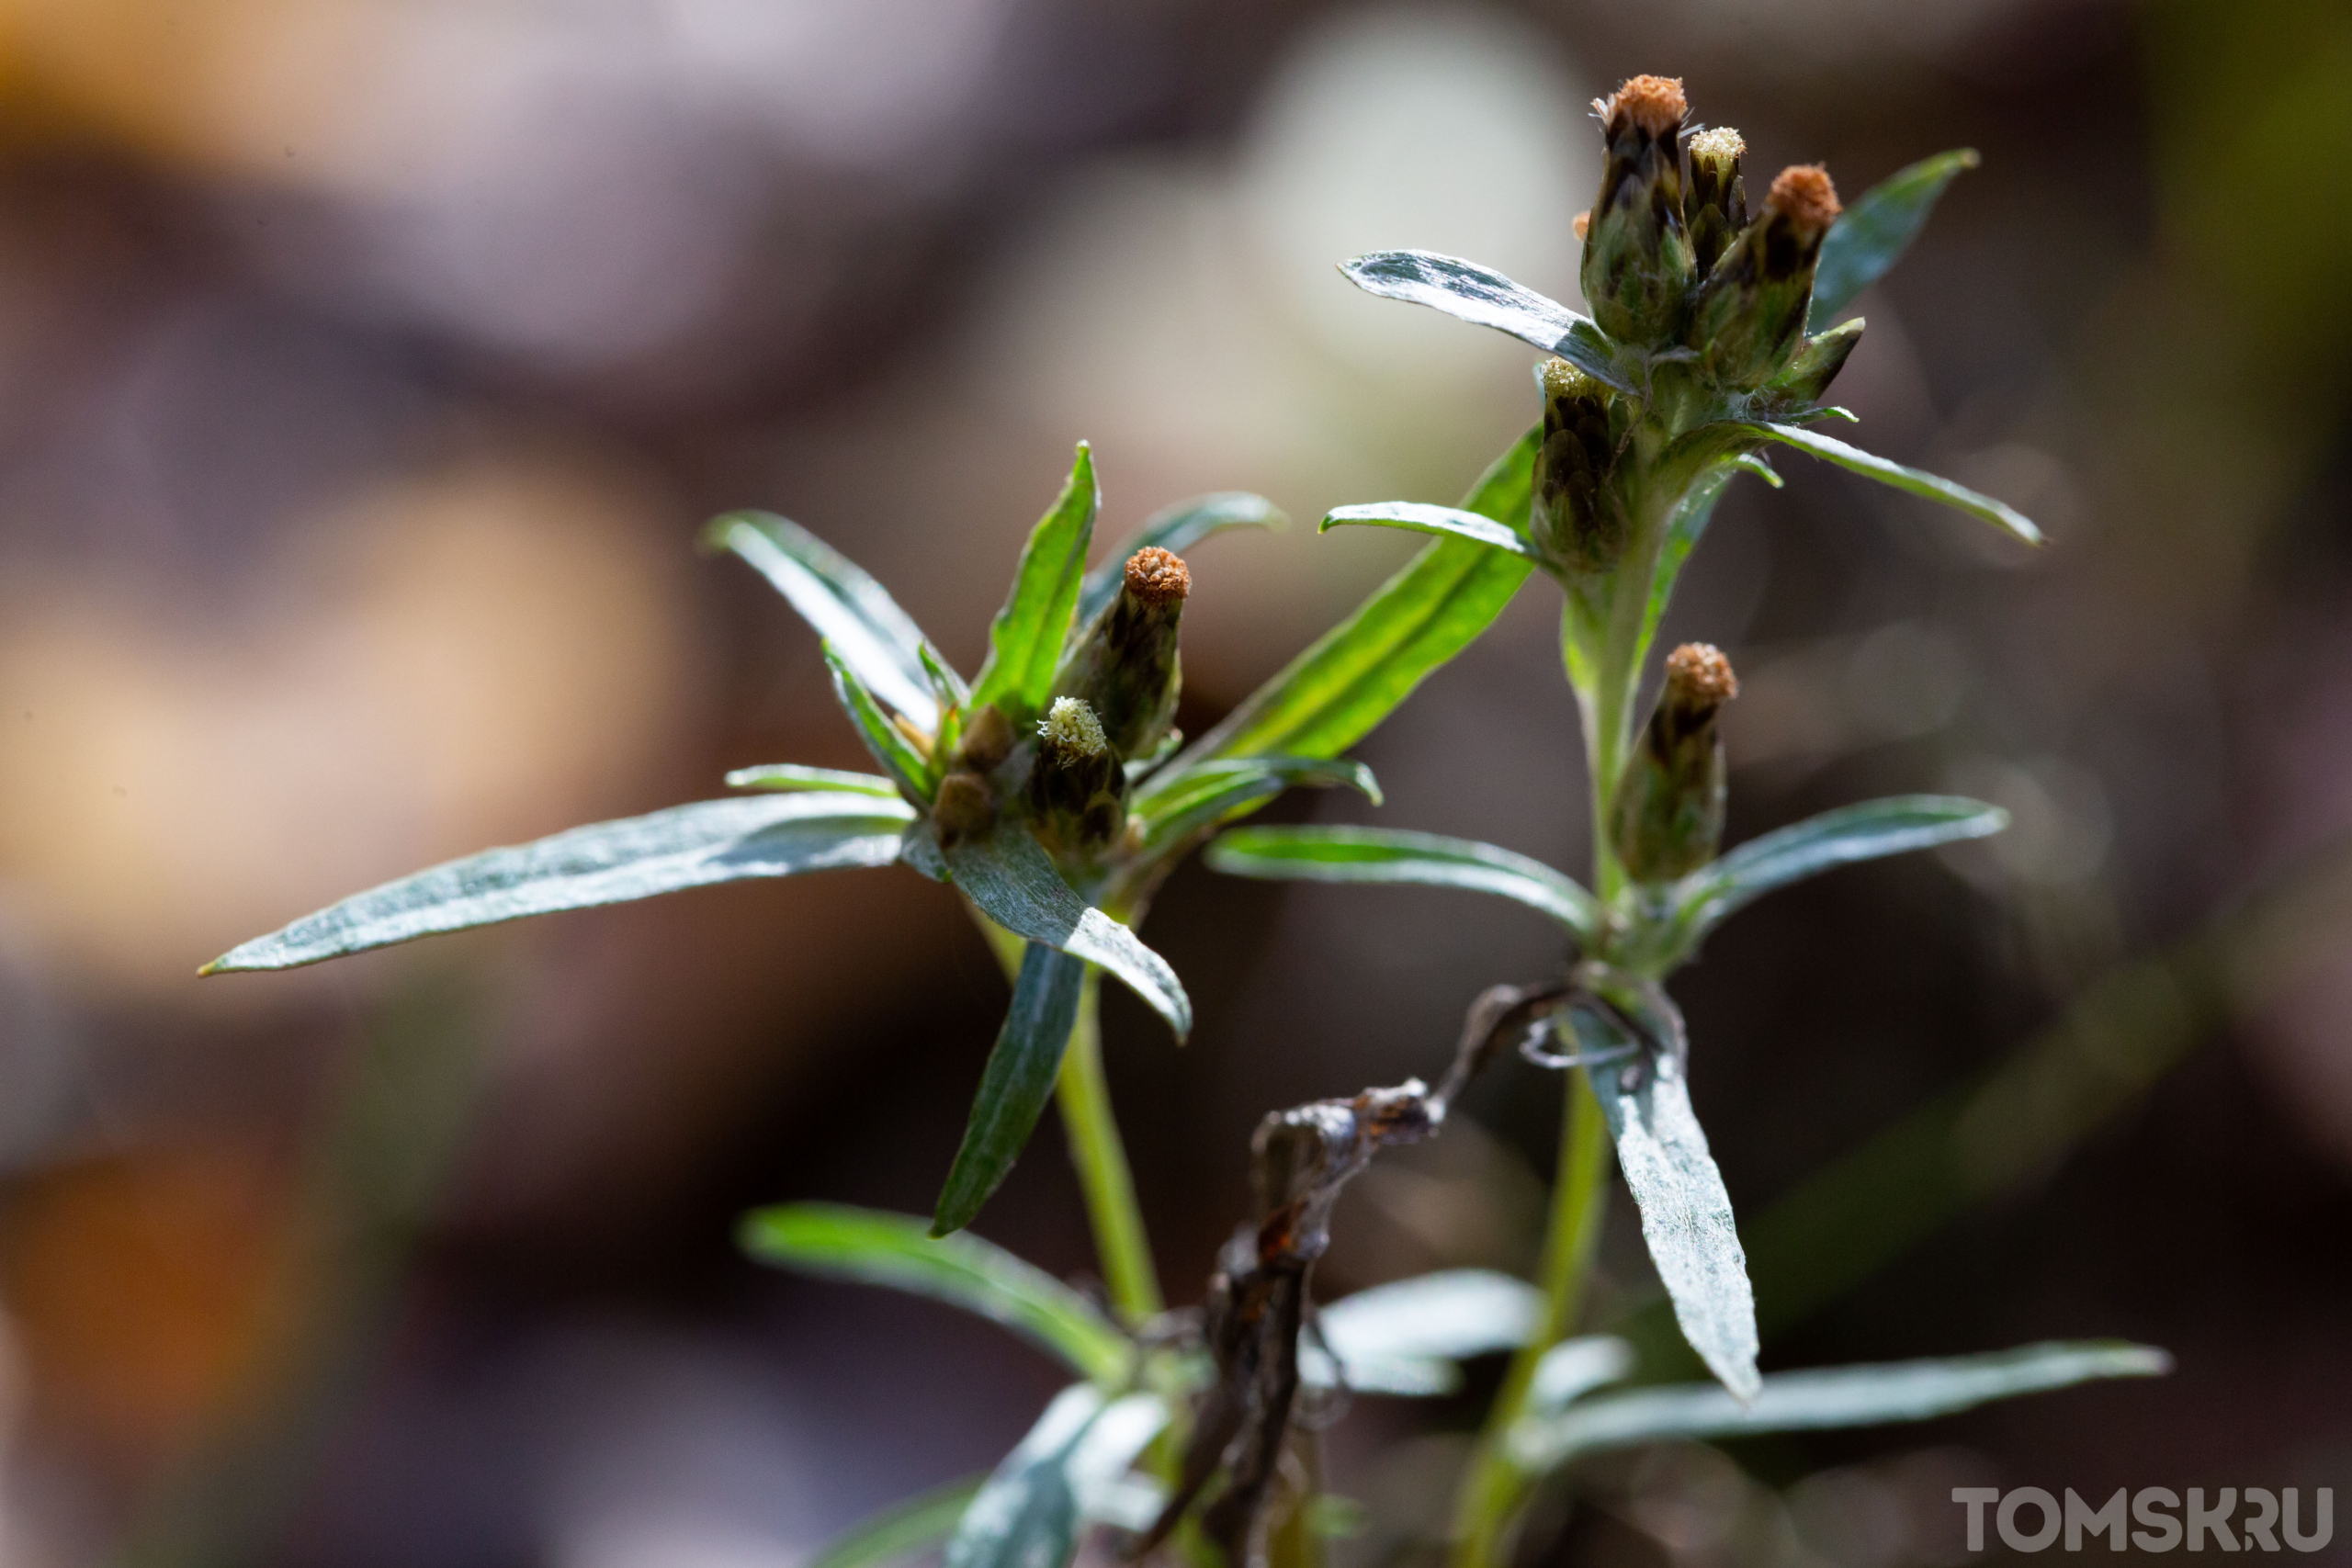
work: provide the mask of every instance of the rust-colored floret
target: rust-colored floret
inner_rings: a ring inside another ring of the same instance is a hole
[[[1827,170],[1818,164],[1789,166],[1774,177],[1766,203],[1767,213],[1787,217],[1799,225],[1814,231],[1826,231],[1843,210]]]
[[[1663,138],[1675,132],[1689,111],[1681,79],[1643,74],[1627,79],[1610,98],[1596,101],[1595,109],[1603,120],[1606,131],[1613,137],[1626,121],[1637,127],[1654,138]]]
[[[1155,547],[1146,547],[1128,558],[1124,569],[1126,591],[1147,604],[1162,605],[1183,601],[1190,593],[1190,573],[1185,562],[1172,552]]]
[[[1590,222],[1590,214],[1589,210],[1577,212],[1572,220],[1572,226],[1576,238],[1580,242],[1584,241],[1587,237]]]
[[[1691,643],[1676,648],[1667,660],[1666,671],[1668,697],[1680,705],[1708,709],[1715,708],[1737,696],[1738,683],[1729,660],[1713,645]]]

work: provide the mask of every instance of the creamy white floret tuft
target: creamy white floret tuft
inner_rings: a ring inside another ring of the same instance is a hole
[[[1041,737],[1057,750],[1081,757],[1098,756],[1107,749],[1107,740],[1100,721],[1091,706],[1081,699],[1067,696],[1056,699],[1037,728]]]

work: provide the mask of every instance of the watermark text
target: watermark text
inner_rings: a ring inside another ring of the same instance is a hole
[[[2042,1488],[1957,1487],[1951,1500],[1966,1507],[1966,1550],[1985,1551],[1987,1513],[2001,1542],[2012,1551],[2032,1554],[2062,1543],[2064,1551],[2080,1551],[2103,1538],[2109,1550],[2121,1551],[2129,1545],[2148,1552],[2208,1550],[2315,1552],[2328,1545],[2333,1536],[2333,1488],[2316,1488],[2307,1521],[2298,1488],[2218,1488],[2210,1500],[2204,1488],[2188,1488],[2185,1500],[2170,1488],[2118,1489],[2097,1507],[2068,1487],[2062,1500]]]

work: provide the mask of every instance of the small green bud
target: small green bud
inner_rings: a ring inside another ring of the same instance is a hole
[[[1053,694],[1080,698],[1097,716],[1108,743],[1122,760],[1148,756],[1169,733],[1182,688],[1177,631],[1191,584],[1187,565],[1172,552],[1148,546],[1126,560],[1120,593],[1086,629],[1057,676]]]
[[[1599,326],[1611,337],[1633,344],[1657,344],[1675,342],[1681,325],[1685,295],[1697,272],[1684,222],[1684,195],[1679,136],[1688,106],[1679,79],[1638,74],[1593,107],[1603,125],[1604,165],[1598,195],[1589,212],[1578,280]]]
[[[1534,539],[1546,557],[1583,574],[1605,570],[1622,554],[1629,531],[1627,521],[1606,482],[1615,453],[1610,425],[1610,389],[1565,360],[1555,357],[1542,365],[1539,374],[1544,398],[1544,439],[1535,459],[1532,524]]]
[[[1066,852],[1097,849],[1113,840],[1125,826],[1124,769],[1094,711],[1084,700],[1065,695],[1054,700],[1038,728],[1037,753],[1027,784],[1034,824],[1048,846]]]
[[[1804,341],[1788,367],[1770,383],[1768,390],[1788,399],[1807,403],[1818,402],[1862,337],[1864,320],[1857,317]]]
[[[1667,661],[1665,689],[1618,786],[1612,812],[1612,837],[1618,857],[1636,882],[1656,883],[1679,879],[1713,860],[1721,840],[1725,812],[1725,763],[1715,718],[1722,705],[1737,694],[1737,682],[1728,660],[1711,645],[1687,644],[1675,649]]]
[[[1719,385],[1751,390],[1787,368],[1802,337],[1822,241],[1841,209],[1827,172],[1817,164],[1786,168],[1774,179],[1760,216],[1739,234],[1708,275],[1698,295],[1689,342]]]
[[[1688,143],[1689,180],[1685,201],[1686,224],[1698,276],[1709,273],[1748,220],[1741,162],[1746,147],[1739,132],[1729,127],[1714,127],[1693,135]]]

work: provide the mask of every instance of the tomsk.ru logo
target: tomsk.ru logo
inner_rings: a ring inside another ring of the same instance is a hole
[[[2032,1553],[2051,1547],[2063,1532],[2064,1551],[2081,1551],[2085,1537],[2105,1536],[2109,1551],[2125,1550],[2128,1523],[2130,1544],[2146,1552],[2165,1552],[2184,1545],[2191,1551],[2207,1551],[2209,1537],[2215,1550],[2279,1551],[2281,1542],[2297,1552],[2314,1552],[2328,1545],[2333,1534],[2333,1488],[2315,1489],[2312,1528],[2307,1535],[2300,1528],[2298,1490],[2249,1487],[2241,1495],[2237,1488],[2220,1488],[2210,1506],[2204,1488],[2189,1488],[2184,1514],[2181,1497],[2169,1488],[2118,1489],[2096,1509],[2069,1487],[2062,1503],[2042,1488],[1961,1487],[1952,1489],[1951,1499],[1967,1506],[1966,1546],[1969,1551],[1984,1551],[1986,1505],[1994,1506],[1994,1523],[2003,1543],[2015,1551]],[[2026,1529],[2021,1516],[2030,1509],[2035,1527]]]

